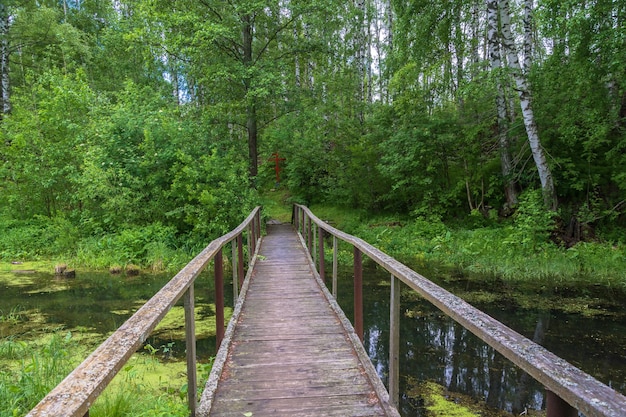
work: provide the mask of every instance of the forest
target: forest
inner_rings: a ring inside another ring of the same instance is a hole
[[[549,327],[548,348],[621,392],[626,392],[624,335],[626,283],[626,0],[0,0],[0,405],[0,417],[24,415],[114,329],[208,243],[238,225],[255,206],[262,205],[265,218],[289,221],[291,203],[306,204],[321,218],[375,246],[534,340]],[[406,387],[403,416],[422,415],[424,393],[416,392],[419,371],[432,368],[431,379],[455,394],[467,380],[449,385],[449,357],[464,367],[458,375],[483,373],[473,397],[518,415],[527,413],[525,401],[509,407],[509,394],[498,394],[501,385],[526,396],[516,370],[509,372],[430,308],[404,291],[402,309],[411,337],[425,335],[436,344],[412,340],[403,365]],[[92,409],[92,416],[188,416],[184,364],[170,359],[184,353],[185,340],[157,333],[119,374],[123,383],[113,384]],[[198,279],[198,314],[203,314],[201,375],[208,376],[216,329],[211,280]],[[388,297],[374,267],[367,264],[372,310]],[[340,247],[339,260],[349,289],[353,252]],[[75,279],[51,278],[57,262],[78,269]],[[184,322],[182,306],[176,316],[168,320],[173,327]],[[492,370],[499,370],[503,383],[491,384]],[[143,273],[130,278],[130,265]],[[471,356],[488,362],[465,361]]]
[[[276,187],[272,153],[283,158],[280,186],[289,202],[330,205],[376,215],[459,224],[515,221],[541,233],[541,239],[568,249],[580,241],[623,243],[626,200],[626,3],[619,0],[354,0],[183,1],[179,0],[4,0],[0,5],[1,114],[0,118],[0,259],[9,260],[70,254],[80,260],[97,253],[123,251],[125,259],[140,259],[177,248],[191,252],[238,223],[266,190]]]

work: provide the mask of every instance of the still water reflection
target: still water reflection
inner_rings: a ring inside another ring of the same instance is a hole
[[[544,392],[542,387],[465,329],[405,288],[402,295],[401,340],[401,412],[404,417],[424,416],[421,400],[414,389],[422,381],[431,380],[443,385],[453,392],[465,393],[495,408],[519,414],[526,408],[543,409]],[[31,337],[34,332],[59,327],[99,333],[105,335],[113,331],[168,281],[172,275],[145,275],[129,278],[101,273],[82,273],[75,280],[59,281],[49,274],[0,274],[0,314],[17,313],[20,323],[0,322],[0,337]],[[626,308],[618,308],[618,314],[590,317],[579,314],[564,314],[556,310],[521,308],[509,300],[497,296],[476,306],[525,336],[534,340],[622,393],[626,393]],[[388,372],[389,274],[366,264],[364,275],[365,348],[384,382]],[[203,273],[196,282],[196,304],[201,307],[201,314],[207,318],[214,314],[210,304],[214,303],[211,274]],[[352,314],[352,277],[350,269],[340,273],[339,303],[350,319]],[[205,336],[198,340],[199,358],[204,359],[215,354],[215,336]],[[185,352],[183,339],[175,343],[174,354],[182,357]],[[232,305],[230,284],[225,285],[227,305]],[[159,346],[172,340],[149,339],[149,343]],[[466,291],[466,287],[456,289],[445,284],[451,292]]]
[[[420,399],[412,394],[417,383],[428,380],[444,385],[448,390],[469,395],[493,408],[519,414],[528,409],[545,409],[543,387],[479,339],[406,287],[402,292],[401,317],[400,388],[401,392],[400,407],[401,414],[406,417],[424,415]],[[475,306],[527,337],[533,340],[622,393],[626,393],[626,323],[623,315],[590,318],[579,314],[565,314],[553,310],[521,309],[511,302],[494,297],[490,302]],[[388,372],[389,314],[389,274],[370,265],[364,272],[364,321],[365,327],[364,346],[384,382]],[[348,316],[352,317],[352,271],[346,270],[341,274],[338,301]],[[455,292],[448,284],[448,290]]]

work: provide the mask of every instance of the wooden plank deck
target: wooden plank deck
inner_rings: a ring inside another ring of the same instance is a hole
[[[236,307],[198,409],[198,416],[373,416],[400,415],[388,402],[388,395],[351,326],[328,291],[323,286],[299,237],[291,225],[268,225],[268,234],[262,240],[254,267],[242,289],[240,301]]]

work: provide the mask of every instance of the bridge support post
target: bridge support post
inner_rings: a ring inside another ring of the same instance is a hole
[[[399,405],[399,359],[400,337],[400,313],[401,281],[392,274],[391,279],[390,306],[390,329],[389,352],[389,375],[388,386],[390,403],[397,408]]]
[[[324,230],[318,226],[318,251],[319,253],[318,257],[319,261],[319,265],[318,269],[321,280],[325,283],[325,268],[324,245]]]
[[[191,417],[195,417],[197,402],[197,385],[196,362],[196,348],[195,325],[195,313],[194,290],[194,284],[192,283],[188,290],[185,292],[184,299],[185,322],[187,367],[188,393],[187,391],[189,411]]]
[[[363,272],[362,263],[362,253],[358,248],[354,247],[354,320],[355,324],[354,325],[355,331],[362,343],[363,342],[364,336],[363,313],[363,298],[362,289],[363,285],[362,270]]]
[[[337,298],[337,287],[338,265],[338,242],[337,237],[333,235],[333,264],[332,287],[332,294],[335,299]]]
[[[313,259],[314,264],[317,263],[317,253],[316,249],[317,233],[318,228],[311,224],[312,231],[313,235],[312,242],[309,248]]]
[[[246,227],[246,231],[247,235],[246,240],[248,256],[248,266],[251,262],[253,253],[252,248],[252,242],[251,244],[252,239],[251,234],[252,236],[250,224]]]
[[[237,257],[238,265],[238,271],[239,287],[243,286],[244,276],[244,272],[243,249],[243,235],[240,233],[237,238],[238,253]]]
[[[578,411],[552,391],[546,390],[546,417],[578,417]]]
[[[257,220],[256,215],[252,220],[251,224],[250,225],[250,230],[251,250],[251,258],[256,250],[256,244],[257,240],[256,231],[257,230],[256,223]]]
[[[239,293],[238,267],[237,262],[237,239],[231,240],[231,249],[232,269],[233,299],[233,305],[236,305]]]
[[[312,224],[311,220],[308,216],[307,219],[307,245],[307,250],[308,248],[310,254],[314,253],[313,252],[312,245]]]
[[[220,248],[216,253],[214,258],[215,278],[215,294],[216,316],[216,341],[217,349],[218,351],[225,333],[224,324],[224,299],[223,276],[223,262],[222,249]]]
[[[257,218],[257,224],[256,222],[257,228],[256,239],[260,239],[261,237],[262,230],[261,219],[261,213],[262,212],[258,211],[256,216]]]

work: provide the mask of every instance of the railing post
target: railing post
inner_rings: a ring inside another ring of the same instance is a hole
[[[241,232],[237,237],[238,254],[237,258],[238,264],[238,269],[239,287],[243,286],[244,274],[243,251],[243,235]]]
[[[301,217],[302,215],[301,228],[301,233],[303,237],[305,234],[305,226],[306,228],[305,219],[305,211],[302,209],[300,209]]]
[[[337,297],[337,287],[338,265],[338,242],[337,237],[333,235],[333,265],[332,288],[332,293],[334,298],[336,299]]]
[[[256,223],[257,229],[256,238],[257,240],[261,238],[261,211],[259,210],[256,215]],[[256,242],[255,243],[256,245]]]
[[[214,258],[215,278],[215,294],[216,316],[216,341],[217,349],[218,351],[224,336],[224,299],[223,276],[223,264],[222,249],[220,248],[216,253]]]
[[[256,217],[257,216],[253,217],[250,226],[250,230],[251,250],[251,256],[254,256],[253,255],[256,250],[256,243],[257,239],[256,234],[256,224],[255,226],[256,221]]]
[[[546,417],[578,417],[578,411],[552,391],[546,390]]]
[[[324,262],[325,264],[324,253],[324,230],[318,225],[318,250],[319,254],[318,256],[319,262],[319,266],[318,268],[320,277],[323,282],[325,282],[325,267]]]
[[[390,324],[389,357],[388,392],[389,390],[390,403],[397,408],[399,404],[399,358],[400,336],[400,301],[401,291],[400,287],[401,281],[392,274],[391,279],[390,304]]]
[[[252,260],[252,254],[253,256],[252,247],[251,239],[252,241],[251,234],[251,227],[249,224],[246,228],[247,237],[246,240],[248,256],[248,264],[250,264]]]
[[[309,253],[312,253],[312,231],[311,222],[312,224],[310,217],[307,216],[307,248],[309,251]]]
[[[293,207],[292,218],[296,231],[299,231],[299,210],[298,206],[294,205]]]
[[[191,417],[195,417],[197,401],[197,385],[196,362],[196,347],[195,324],[194,284],[192,283],[184,296],[185,325],[186,339],[186,344],[188,392],[187,392],[190,414]]]
[[[362,252],[356,247],[354,247],[354,322],[354,329],[362,343],[364,338],[363,315],[363,305],[362,282]]]
[[[233,295],[233,305],[236,305],[238,298],[239,285],[238,274],[237,250],[237,240],[233,239],[231,242],[231,247],[232,269],[232,273]]]
[[[316,248],[317,232],[317,227],[314,226],[314,224],[311,224],[312,231],[313,235],[312,243],[310,247],[310,249],[314,264],[317,263],[317,252]]]

